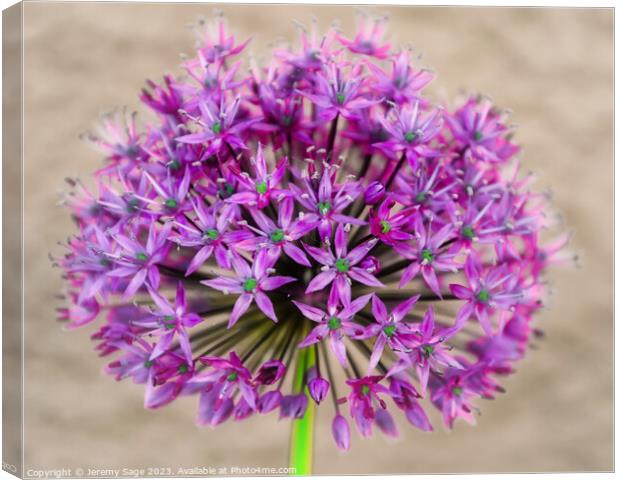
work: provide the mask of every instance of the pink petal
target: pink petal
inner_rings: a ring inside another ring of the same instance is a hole
[[[185,274],[185,276],[188,276],[202,266],[202,265],[211,255],[213,251],[213,247],[209,245],[206,245],[199,250],[193,258],[189,265]]]
[[[395,320],[395,321],[399,321],[403,319],[410,311],[413,308],[420,297],[420,295],[415,295],[396,306],[392,311],[392,314]]]
[[[167,351],[171,344],[175,334],[174,330],[161,336],[158,342],[153,349],[149,358],[152,360],[158,357]]]
[[[342,274],[338,274],[332,286],[332,290],[335,290],[343,305],[349,305],[351,301],[351,286],[346,276]]]
[[[294,201],[292,197],[285,197],[281,202],[279,207],[278,216],[278,220],[281,227],[285,230],[287,229],[291,222],[292,216],[294,212]]]
[[[332,191],[332,183],[330,178],[329,169],[325,168],[321,179],[319,187],[318,196],[319,201],[331,201]]]
[[[237,254],[233,254],[232,259],[232,264],[235,271],[239,277],[244,278],[248,278],[252,276],[252,270],[245,260]]]
[[[368,286],[380,287],[384,287],[384,284],[374,277],[374,276],[363,269],[358,267],[353,267],[347,272],[350,277],[359,282]]]
[[[150,295],[157,307],[163,314],[168,315],[175,315],[175,311],[168,301],[164,298],[157,292],[150,287],[146,287]]]
[[[334,264],[335,258],[331,252],[321,249],[302,243],[306,251],[320,264],[330,266]]]
[[[288,256],[297,263],[307,267],[311,267],[311,264],[304,252],[297,246],[290,242],[286,242],[283,247],[283,249],[287,256]]]
[[[254,262],[252,267],[253,275],[257,280],[265,276],[266,271],[274,265],[279,255],[275,256],[270,254],[270,250],[265,248],[259,251],[255,257]]]
[[[334,354],[342,366],[345,367],[347,366],[346,352],[346,348],[344,344],[340,338],[330,335],[330,346]]]
[[[380,360],[383,354],[386,342],[386,339],[384,335],[381,335],[376,338],[373,348],[371,356],[369,360],[368,369],[368,375],[374,369]]]
[[[134,276],[129,283],[122,297],[124,301],[132,297],[143,284],[146,278],[147,271],[144,267],[136,272]]]
[[[350,265],[355,265],[361,261],[370,251],[377,243],[377,239],[372,239],[356,247],[348,253],[346,258],[350,261]]]
[[[420,330],[424,339],[428,339],[432,336],[434,328],[435,323],[434,322],[434,311],[433,306],[429,307],[424,316],[423,321],[421,325]]]
[[[420,266],[419,264],[414,262],[407,267],[404,270],[399,283],[399,288],[402,288],[412,280],[417,274],[419,272]]]
[[[279,321],[278,320],[274,311],[273,305],[271,301],[265,293],[259,292],[255,292],[255,300],[257,305],[264,314],[268,317],[275,322]]]
[[[183,352],[188,365],[191,365],[193,361],[193,355],[190,341],[187,332],[182,328],[178,333],[179,342],[181,349]]]
[[[321,290],[331,283],[335,277],[336,273],[335,269],[330,269],[326,271],[319,274],[311,280],[305,292],[306,293],[311,293],[316,291]]]
[[[431,290],[442,300],[442,296],[437,276],[433,268],[424,266],[426,267],[422,267],[422,275],[425,281]]]
[[[226,293],[243,293],[243,289],[239,280],[235,278],[225,277],[221,277],[214,279],[201,281],[200,283],[223,292]]]
[[[468,299],[472,297],[472,291],[469,289],[463,286],[456,284],[451,284],[450,283],[449,288],[453,295],[460,299],[464,299],[462,300]]]
[[[376,321],[380,323],[387,323],[388,317],[387,309],[383,301],[380,300],[378,296],[374,295],[372,299],[372,303],[371,310]]]
[[[335,251],[337,258],[344,258],[346,254],[347,240],[347,236],[345,232],[343,224],[339,224],[336,230],[334,242],[335,246]]]
[[[301,312],[305,317],[315,322],[321,322],[326,314],[323,311],[315,307],[293,300],[292,302]]]
[[[253,297],[251,294],[245,293],[238,297],[235,303],[229,319],[228,328],[231,328],[238,320],[241,315],[246,312],[250,305],[252,301]]]
[[[195,134],[190,134],[178,137],[174,140],[181,143],[196,144],[201,144],[207,141],[211,136],[207,133],[193,133]]]
[[[285,284],[297,281],[297,279],[293,277],[285,276],[275,276],[273,277],[268,277],[264,279],[260,283],[260,288],[265,291],[270,291],[276,289]]]
[[[320,324],[311,330],[307,337],[301,341],[298,345],[299,348],[304,348],[314,344],[322,340],[327,334],[329,330],[326,324]]]
[[[231,268],[231,264],[229,252],[227,249],[220,245],[215,246],[215,257],[218,265],[222,268],[229,269]]]
[[[455,327],[460,328],[464,325],[474,312],[474,308],[471,302],[467,302],[459,311],[456,318]]]
[[[370,294],[362,295],[354,300],[347,306],[343,310],[342,315],[346,317],[351,317],[363,309],[367,305],[369,300],[373,297],[374,294]]]

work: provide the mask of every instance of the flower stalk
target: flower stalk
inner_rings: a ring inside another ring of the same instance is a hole
[[[308,399],[308,406],[302,418],[296,419],[292,422],[292,426],[290,444],[290,461],[291,473],[298,476],[311,475],[313,463],[315,411],[315,405],[311,398],[306,384],[307,372],[316,365],[316,348],[307,348],[300,351],[297,362],[294,380],[294,391],[304,393]]]

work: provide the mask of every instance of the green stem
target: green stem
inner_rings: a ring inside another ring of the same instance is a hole
[[[293,420],[290,444],[290,466],[294,475],[312,475],[314,432],[314,427],[315,407],[314,402],[310,396],[305,381],[307,372],[316,365],[316,358],[315,349],[311,347],[300,351],[298,356],[294,380],[294,391],[298,393],[303,391],[308,399],[308,405],[305,413],[302,418]]]

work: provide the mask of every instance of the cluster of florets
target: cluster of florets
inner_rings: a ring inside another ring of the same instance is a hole
[[[67,242],[68,253],[56,261],[65,272],[71,305],[60,313],[71,329],[101,318],[105,324],[93,335],[102,356],[117,355],[106,368],[111,375],[145,385],[145,407],[161,407],[181,395],[198,394],[198,424],[211,426],[277,410],[281,418],[301,418],[311,402],[320,404],[331,395],[334,410],[333,435],[339,448],[349,449],[351,419],[363,436],[371,435],[373,424],[388,435],[397,435],[394,408],[402,410],[410,423],[427,432],[433,428],[425,410],[433,406],[441,411],[445,424],[451,428],[458,417],[473,423],[477,398],[492,398],[501,390],[496,378],[510,373],[532,339],[532,315],[543,306],[545,290],[541,275],[547,265],[564,258],[565,235],[541,246],[541,232],[551,225],[545,195],[530,191],[531,176],[521,177],[506,115],[484,98],[471,97],[455,109],[435,106],[421,94],[435,75],[415,65],[408,50],[394,50],[383,38],[383,21],[367,20],[352,41],[333,29],[321,36],[302,29],[299,48],[278,48],[267,66],[237,60],[246,44],[237,44],[220,20],[200,25],[196,56],[183,62],[184,77],[166,76],[160,85],[150,81],[139,98],[156,116],[141,129],[129,115],[106,116],[100,134],[89,136],[104,152],[108,163],[95,175],[96,187],[90,189],[75,180],[67,201],[80,231]]]

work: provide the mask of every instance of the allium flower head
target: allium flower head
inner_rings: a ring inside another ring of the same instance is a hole
[[[97,172],[92,190],[75,181],[67,200],[78,229],[66,244],[66,255],[55,260],[66,276],[68,305],[58,316],[72,328],[100,320],[103,324],[94,336],[99,354],[111,358],[106,372],[145,385],[145,407],[158,408],[185,394],[197,396],[197,424],[211,426],[277,411],[280,418],[299,419],[313,403],[333,411],[332,433],[337,447],[349,449],[352,425],[365,437],[378,430],[389,436],[398,435],[398,410],[417,429],[432,431],[427,409],[437,408],[450,429],[459,418],[473,423],[480,401],[501,392],[498,382],[525,353],[532,338],[534,314],[544,305],[547,295],[543,275],[547,265],[565,261],[566,236],[547,241],[551,225],[546,196],[534,192],[529,177],[521,175],[505,114],[481,97],[470,97],[455,107],[435,105],[422,92],[434,75],[412,64],[410,53],[384,42],[385,20],[366,19],[352,38],[332,29],[322,36],[316,28],[301,31],[301,48],[279,48],[267,65],[254,64],[247,75],[238,65],[246,43],[237,43],[221,19],[200,25],[196,57],[184,60],[185,77],[165,76],[162,85],[150,80],[139,97],[156,118],[140,128],[133,116],[106,116],[101,135],[89,136],[107,157],[106,167]]]

